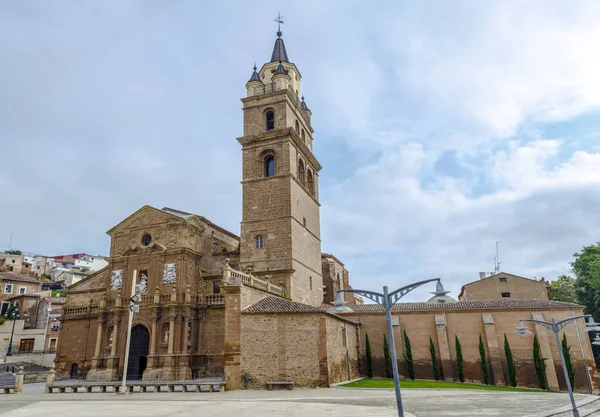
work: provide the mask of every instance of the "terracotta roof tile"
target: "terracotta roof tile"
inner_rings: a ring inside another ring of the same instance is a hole
[[[243,313],[323,313],[322,309],[309,305],[291,301],[286,299],[279,298],[279,297],[270,296],[261,300],[254,304],[249,306],[242,310]]]
[[[483,310],[527,310],[550,309],[571,309],[575,307],[584,308],[577,304],[565,302],[537,299],[499,299],[497,300],[485,300],[463,301],[451,303],[429,303],[425,302],[407,303],[399,303],[393,306],[393,312],[418,312],[441,311],[460,311]],[[357,313],[383,313],[383,308],[376,304],[366,304],[360,305],[348,306]]]

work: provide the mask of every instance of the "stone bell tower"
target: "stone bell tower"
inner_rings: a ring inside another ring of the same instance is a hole
[[[290,61],[279,29],[270,61],[264,64],[258,73],[256,66],[246,86],[247,96],[242,99],[244,118],[244,135],[237,140],[242,144],[243,160],[243,212],[241,225],[240,268],[244,271],[250,269],[254,275],[275,284],[284,286],[286,295],[295,301],[319,306],[323,299],[321,263],[320,208],[318,186],[318,176],[321,166],[312,151],[313,131],[311,124],[311,113],[301,95],[301,75],[295,64]]]

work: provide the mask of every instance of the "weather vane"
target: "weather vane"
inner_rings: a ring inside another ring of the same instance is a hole
[[[284,22],[283,19],[283,15],[282,17],[278,11],[278,15],[277,17],[274,21],[278,23],[278,30],[280,33],[281,29],[281,24],[285,23]]]

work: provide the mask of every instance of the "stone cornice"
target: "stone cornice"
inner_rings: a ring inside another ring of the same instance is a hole
[[[236,138],[243,147],[247,147],[257,143],[275,139],[290,140],[295,144],[297,148],[301,150],[305,159],[310,162],[316,174],[318,172],[323,168],[312,152],[307,146],[293,127],[288,127],[281,129],[276,129],[272,131],[261,132],[260,134],[254,135],[248,135]]]

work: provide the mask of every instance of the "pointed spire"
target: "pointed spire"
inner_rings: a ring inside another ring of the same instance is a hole
[[[304,96],[302,95],[300,106],[302,110],[309,111],[310,111],[310,110],[307,106],[304,99]]]
[[[278,30],[277,34],[278,38],[276,39],[271,58],[270,62],[279,62],[277,61],[289,62],[288,56],[286,50],[283,39],[281,38],[282,32]]]
[[[256,63],[253,68],[253,72],[251,76],[251,77],[248,82],[257,81],[262,83],[262,82],[259,75],[258,76],[257,70]]]
[[[277,68],[275,73],[278,74],[287,74],[287,72],[282,64],[282,62],[283,61],[279,60],[279,64]]]

